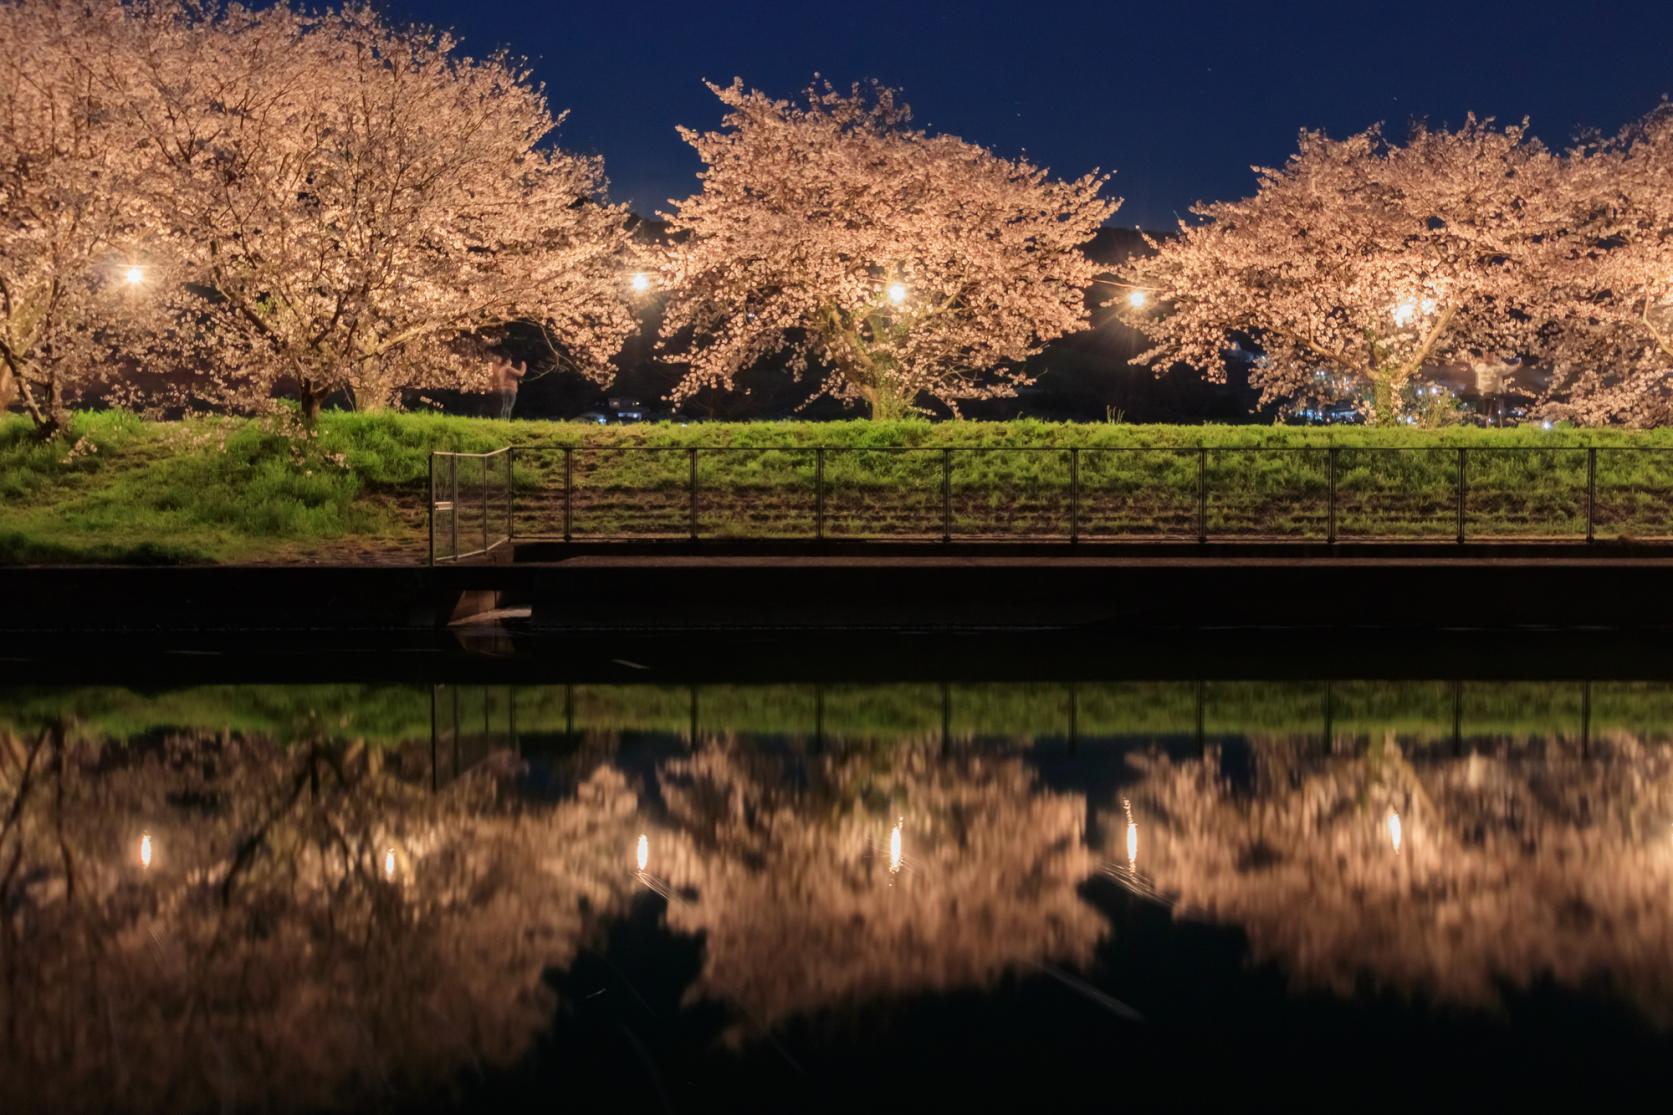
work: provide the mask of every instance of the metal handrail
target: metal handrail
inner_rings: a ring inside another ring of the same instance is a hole
[[[429,457],[428,564],[455,563],[469,558],[486,556],[503,547],[509,548],[513,541],[515,512],[513,466],[516,446],[506,446],[483,452],[433,450]],[[464,509],[460,494],[459,463],[462,459],[479,461],[483,496],[481,500],[481,546],[470,550],[462,550],[460,544],[460,516]],[[490,460],[504,457],[504,534],[495,536],[491,531],[489,498],[487,494]],[[448,546],[445,554],[438,552],[438,514],[446,514]],[[438,498],[438,462],[446,462],[446,499]]]
[[[1146,530],[1103,537],[1192,538],[1207,545],[1217,533],[1209,511],[1229,490],[1215,487],[1210,461],[1223,455],[1284,454],[1317,457],[1322,466],[1318,480],[1307,479],[1290,500],[1293,509],[1316,511],[1324,542],[1334,545],[1343,538],[1341,511],[1368,513],[1363,497],[1344,504],[1345,453],[1358,465],[1359,458],[1418,453],[1452,460],[1436,467],[1449,470],[1454,540],[1462,545],[1470,536],[1470,459],[1520,456],[1535,461],[1556,456],[1584,457],[1584,543],[1596,542],[1599,527],[1598,462],[1600,453],[1673,453],[1673,446],[1577,445],[1472,446],[1452,444],[1383,446],[1329,444],[1274,446],[1253,445],[995,446],[846,446],[814,444],[747,446],[638,446],[579,445],[546,447],[510,445],[486,452],[438,451],[431,454],[430,561],[453,562],[487,555],[514,542],[517,516],[517,481],[513,466],[519,455],[562,455],[562,528],[549,534],[536,529],[535,538],[559,534],[566,543],[576,538],[577,459],[638,454],[683,454],[687,461],[683,481],[657,482],[643,489],[647,492],[686,491],[682,529],[610,537],[682,536],[694,544],[706,538],[701,516],[705,498],[699,461],[704,456],[784,454],[812,458],[811,541],[830,541],[829,495],[843,488],[840,480],[833,489],[827,467],[831,460],[878,454],[920,454],[939,461],[938,477],[924,476],[939,504],[939,516],[928,513],[915,529],[891,535],[899,538],[986,539],[1083,541],[1088,535],[1086,497],[1107,496],[1114,488],[1086,485],[1086,463],[1103,454],[1147,454],[1194,462],[1194,482],[1174,474],[1183,484],[1164,482],[1156,491],[1193,502],[1190,531]],[[1056,454],[1064,458],[1067,509],[1062,528],[994,534],[957,530],[954,495],[981,491],[981,487],[955,481],[954,455]],[[495,533],[489,520],[493,495],[487,492],[491,460],[504,456],[504,533]],[[460,461],[479,460],[481,498],[467,507],[461,502]],[[730,538],[788,539],[805,537],[768,526],[754,536],[728,531]],[[459,530],[466,514],[471,514],[480,544],[463,550]],[[1579,520],[1564,513],[1560,519],[1575,525],[1558,529],[1580,542]],[[1286,537],[1299,541],[1317,541],[1320,535],[1304,526]],[[1428,515],[1405,524],[1427,534]],[[1426,485],[1410,491],[1431,498],[1438,493]],[[1233,529],[1230,536],[1248,539],[1257,535]],[[1387,488],[1373,487],[1368,494],[1388,494]],[[842,537],[892,537],[886,532],[878,536],[846,534]],[[855,491],[875,491],[863,482]],[[1390,535],[1360,534],[1369,540]],[[479,502],[480,524],[473,520]],[[790,522],[806,512],[792,512]]]

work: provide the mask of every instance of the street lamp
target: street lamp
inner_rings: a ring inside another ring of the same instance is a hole
[[[1438,308],[1438,302],[1432,297],[1407,297],[1392,307],[1391,314],[1396,325],[1403,328],[1412,323],[1421,314],[1424,318],[1433,315]]]
[[[907,289],[903,283],[897,281],[889,283],[886,289],[886,293],[890,302],[898,307],[907,299]]]
[[[650,277],[644,272],[635,272],[632,276],[630,281],[631,289],[636,293],[644,293],[648,291],[651,284]]]
[[[1141,289],[1135,289],[1130,292],[1127,297],[1128,305],[1135,310],[1141,310],[1147,305],[1148,299],[1147,292]]]
[[[142,284],[146,277],[144,268],[140,265],[134,264],[127,267],[123,273],[123,281],[129,286],[137,286]]]

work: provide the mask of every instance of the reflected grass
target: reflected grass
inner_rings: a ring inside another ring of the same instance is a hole
[[[1108,741],[1243,737],[1361,740],[1391,734],[1408,745],[1443,744],[1455,739],[1574,739],[1618,730],[1652,742],[1673,739],[1673,684],[1648,682],[1571,683],[1478,681],[1217,682],[1139,682],[850,685],[574,686],[232,685],[141,691],[117,687],[0,690],[0,729],[24,734],[54,724],[92,740],[137,740],[171,732],[258,734],[281,741],[341,741],[393,747],[430,738],[432,731],[507,745],[515,739],[577,740],[581,737],[649,733],[682,738],[725,734],[771,741],[885,744],[909,740],[1008,741],[1022,746],[1051,740]]]

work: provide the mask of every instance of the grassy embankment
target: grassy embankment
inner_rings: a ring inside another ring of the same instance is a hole
[[[1211,536],[1323,537],[1331,446],[1335,447],[1339,537],[1451,537],[1456,527],[1457,446],[1471,448],[1466,478],[1470,535],[1477,537],[1575,537],[1583,533],[1587,490],[1585,446],[1599,445],[1595,515],[1600,538],[1673,535],[1673,434],[1612,431],[1303,429],[1266,427],[1079,425],[1034,422],[771,423],[617,427],[410,415],[323,416],[316,437],[299,441],[268,421],[206,418],[176,423],[146,422],[125,414],[81,414],[70,437],[41,445],[19,418],[0,420],[0,562],[181,562],[418,561],[426,550],[425,490],[431,449],[485,450],[516,443],[514,520],[519,537],[551,536],[562,529],[565,447],[574,448],[572,523],[576,537],[682,536],[689,530],[691,459],[687,452],[627,453],[625,448],[698,449],[699,527],[705,538],[744,534],[801,538],[814,534],[816,476],[822,475],[826,537],[890,534],[940,537],[943,470],[947,470],[953,531],[967,537],[1064,536],[1070,519],[1070,448],[1078,449],[1078,521],[1082,538],[1190,536],[1195,532],[1199,468],[1207,491],[1206,518]],[[467,531],[480,529],[472,463],[460,476]],[[503,473],[487,477],[496,529],[502,513]]]
[[[73,739],[137,741],[178,733],[254,735],[286,742],[363,742],[387,748],[430,741],[432,699],[445,737],[457,722],[462,737],[505,747],[513,727],[526,744],[592,741],[605,746],[620,733],[688,734],[694,691],[685,687],[608,685],[480,686],[343,685],[279,686],[237,685],[139,692],[117,687],[0,690],[0,733],[32,734],[61,723]],[[1189,739],[1197,732],[1197,683],[1144,681],[1060,685],[1027,683],[935,684],[702,686],[695,691],[700,732],[738,735],[774,746],[773,740],[891,746],[902,741],[939,739],[944,727],[954,740],[1026,742],[1066,738],[1072,698],[1077,735],[1083,740]],[[1411,745],[1451,745],[1455,721],[1463,739],[1537,745],[1548,740],[1580,741],[1584,698],[1579,683],[1376,681],[1323,683],[1210,681],[1200,687],[1203,732],[1210,738],[1319,741],[1328,722],[1337,741],[1377,742],[1389,731]],[[1596,682],[1589,692],[1592,737],[1619,731],[1648,741],[1673,742],[1673,687],[1665,683]]]

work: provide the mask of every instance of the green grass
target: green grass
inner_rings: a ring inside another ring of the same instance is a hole
[[[0,562],[419,561],[427,547],[426,492],[432,449],[483,451],[515,443],[513,522],[518,537],[554,537],[564,526],[566,448],[570,453],[570,525],[577,538],[684,537],[690,529],[692,449],[697,449],[698,525],[703,537],[812,537],[819,522],[826,537],[940,537],[944,478],[954,534],[974,538],[1064,537],[1069,527],[1071,448],[1079,484],[1073,512],[1083,539],[1195,536],[1199,469],[1207,492],[1205,518],[1211,537],[1323,538],[1334,450],[1339,538],[1451,538],[1457,526],[1457,447],[1470,450],[1466,475],[1468,532],[1476,538],[1581,537],[1585,528],[1588,446],[1598,446],[1595,517],[1599,537],[1673,537],[1673,434],[1663,432],[1453,429],[1444,431],[1004,422],[780,422],[615,427],[438,416],[326,414],[313,438],[301,438],[272,420],[206,418],[162,424],[119,413],[79,414],[69,437],[40,444],[20,418],[0,419]],[[461,549],[480,536],[484,499],[496,534],[504,515],[504,459],[460,465]]]

